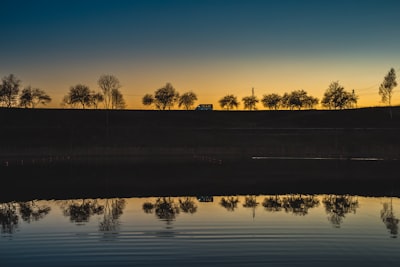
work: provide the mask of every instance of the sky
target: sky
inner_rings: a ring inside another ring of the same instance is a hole
[[[169,82],[181,93],[192,91],[199,97],[196,104],[211,103],[218,107],[218,100],[227,94],[234,94],[240,99],[251,94],[253,88],[259,99],[265,94],[289,92],[302,89],[320,100],[331,82],[337,81],[349,91],[354,89],[359,98],[359,107],[381,105],[378,88],[384,77],[392,66],[400,74],[400,26],[399,21],[400,1],[394,0],[199,0],[47,0],[26,1],[19,0],[2,0],[0,4],[0,77],[13,73],[22,81],[23,86],[30,85],[44,90],[54,99],[47,107],[58,107],[71,86],[78,84],[87,84],[91,90],[99,91],[97,81],[101,74],[114,74],[122,84],[121,90],[130,109],[144,109],[141,100],[144,94],[151,93]],[[400,86],[394,90],[392,105],[400,104]]]

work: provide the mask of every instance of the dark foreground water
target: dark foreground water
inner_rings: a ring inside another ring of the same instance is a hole
[[[398,237],[398,227],[400,215],[400,198],[367,197],[344,195],[304,195],[292,194],[286,195],[167,197],[57,200],[35,200],[24,202],[9,202],[0,204],[1,235],[0,240],[0,266],[171,266],[339,266],[395,266],[400,263],[400,241]]]

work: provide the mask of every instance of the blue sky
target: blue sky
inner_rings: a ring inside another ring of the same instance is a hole
[[[398,21],[400,10],[400,1],[384,0],[310,1],[279,0],[273,1],[237,0],[135,1],[73,1],[15,1],[3,0],[1,4],[0,29],[2,36],[0,44],[0,76],[15,73],[26,85],[38,86],[48,91],[54,100],[52,105],[57,106],[70,86],[79,83],[87,84],[96,91],[96,80],[102,73],[112,73],[120,79],[130,108],[141,108],[140,99],[144,93],[150,93],[170,81],[180,92],[194,90],[202,101],[214,102],[227,93],[234,93],[240,98],[249,94],[251,87],[255,87],[259,97],[266,93],[303,89],[320,98],[331,81],[339,80],[348,90],[359,89],[360,103],[365,101],[366,105],[379,105],[377,88],[390,67],[399,68],[400,56],[399,50],[400,28]],[[400,101],[394,97],[393,102]]]

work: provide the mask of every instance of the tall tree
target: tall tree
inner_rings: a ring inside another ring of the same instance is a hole
[[[9,108],[15,106],[17,102],[17,99],[20,88],[20,85],[21,81],[13,74],[9,74],[11,75],[5,76],[2,80],[2,84],[0,84],[0,104],[5,106]]]
[[[46,94],[44,90],[37,88],[33,88],[30,86],[28,86],[21,91],[21,94],[19,98],[20,103],[20,106],[27,108],[30,107],[34,108],[39,104],[45,105],[50,102],[52,100],[50,96]]]
[[[178,104],[179,107],[183,106],[186,110],[188,110],[192,108],[194,104],[197,99],[197,95],[193,92],[190,91],[185,93],[180,96],[179,95]]]
[[[252,110],[256,110],[257,109],[256,106],[259,101],[256,96],[252,95],[253,96],[247,96],[242,98],[243,103],[244,105],[244,109]]]
[[[274,94],[264,95],[261,101],[264,107],[266,107],[270,109],[274,109],[276,110],[280,107],[281,103],[282,97],[277,94],[273,93]]]
[[[111,92],[111,109],[125,109],[126,105],[125,101],[122,94],[119,90],[120,89],[113,89]]]
[[[385,76],[383,81],[379,88],[379,95],[381,95],[382,101],[383,103],[387,103],[390,107],[391,105],[391,100],[393,92],[393,90],[397,85],[396,78],[396,74],[394,68],[391,68],[387,75]]]
[[[354,89],[352,93],[345,91],[344,87],[340,85],[338,81],[335,81],[330,84],[328,88],[324,94],[324,96],[321,102],[322,106],[323,106],[330,109],[337,109],[352,108],[357,102],[358,97],[356,95],[354,91]]]
[[[84,110],[85,107],[89,107],[92,105],[92,101],[91,92],[88,86],[82,84],[78,84],[70,87],[70,90],[68,94],[64,97],[63,102],[71,106],[79,105],[80,104]]]
[[[225,96],[219,100],[219,105],[220,103],[221,108],[228,110],[230,110],[239,106],[239,101],[238,103],[237,97],[231,94]]]
[[[179,98],[179,94],[173,86],[169,83],[168,82],[165,86],[155,91],[154,99],[154,103],[157,109],[161,110],[170,109],[171,109],[178,100]]]
[[[102,75],[101,75],[98,81],[98,85],[102,91],[104,96],[104,104],[106,109],[112,108],[113,103],[113,91],[117,90],[121,88],[121,85],[119,81],[114,75],[104,74]]]

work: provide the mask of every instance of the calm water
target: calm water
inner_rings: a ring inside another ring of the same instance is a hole
[[[0,266],[190,266],[267,266],[338,266],[388,266],[400,263],[400,241],[398,237],[398,227],[400,215],[400,198],[373,198],[353,196],[323,195],[293,195],[263,196],[234,196],[103,199],[89,199],[13,202],[0,204],[1,235],[0,240]]]

